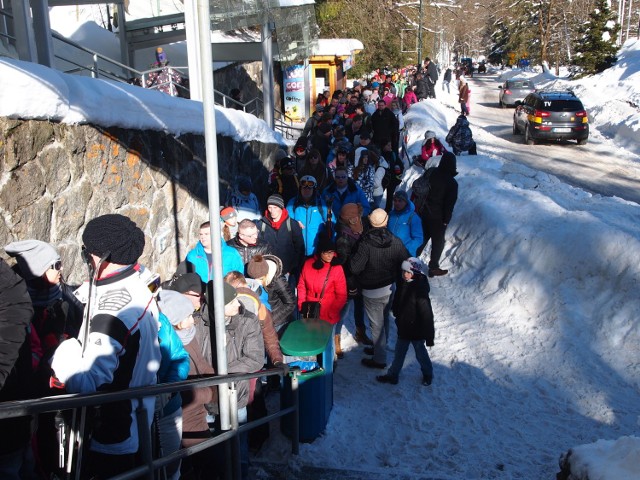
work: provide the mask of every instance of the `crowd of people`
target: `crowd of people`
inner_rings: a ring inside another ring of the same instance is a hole
[[[336,361],[342,358],[341,335],[348,333],[364,347],[363,367],[386,370],[390,315],[395,317],[398,333],[394,357],[387,371],[375,378],[382,383],[397,384],[409,344],[414,346],[425,386],[432,384],[433,371],[426,347],[433,345],[435,332],[427,279],[449,273],[440,267],[447,226],[451,220],[458,193],[456,155],[476,150],[464,111],[447,137],[451,153],[430,129],[425,134],[421,154],[410,160],[402,145],[405,112],[419,101],[434,96],[438,71],[429,58],[411,76],[379,75],[344,92],[322,95],[291,153],[281,150],[269,178],[270,192],[263,200],[254,195],[251,178],[236,179],[219,214],[221,238],[213,238],[210,222],[200,224],[197,242],[170,278],[163,279],[138,262],[145,246],[145,234],[131,219],[118,214],[102,215],[88,222],[82,234],[82,253],[90,274],[87,282],[75,288],[64,282],[62,259],[54,246],[35,239],[18,240],[5,246],[6,253],[17,261],[12,269],[0,259],[0,401],[34,398],[62,393],[112,392],[215,374],[210,332],[211,322],[207,286],[212,280],[212,244],[221,242],[228,373],[252,373],[285,362],[278,340],[289,323],[303,317],[333,323]],[[140,464],[138,429],[153,424],[159,438],[157,455],[166,455],[210,438],[218,408],[218,389],[211,387],[143,400],[147,416],[139,415],[136,400],[108,403],[92,410],[84,478],[108,478]],[[0,421],[15,434],[0,441],[0,478],[52,478],[63,473],[60,451],[61,429],[69,430],[69,418],[54,413]],[[212,478],[223,471],[224,453],[204,451],[166,467],[167,478]],[[279,388],[278,376],[269,381],[242,381],[237,384],[239,421],[243,423],[264,411],[264,391]],[[249,446],[258,447],[265,437],[241,435],[242,475],[247,479]],[[428,264],[419,259],[431,240]],[[447,89],[452,77],[448,71],[444,77]]]

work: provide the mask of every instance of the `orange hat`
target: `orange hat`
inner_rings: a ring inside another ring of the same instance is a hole
[[[237,217],[237,213],[233,207],[226,207],[221,210],[220,215],[221,219],[224,221]]]

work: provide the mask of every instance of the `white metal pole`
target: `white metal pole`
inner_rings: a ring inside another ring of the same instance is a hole
[[[275,105],[273,91],[274,91],[273,78],[272,32],[272,25],[268,17],[264,18],[262,28],[262,41],[263,95],[263,118],[269,128],[273,130],[274,124],[274,109]]]
[[[226,375],[228,371],[225,344],[224,298],[222,274],[221,241],[221,233],[219,215],[220,208],[217,147],[212,54],[210,28],[210,9],[208,0],[197,0],[197,18],[198,36],[200,49],[199,54],[201,68],[200,77],[202,88],[206,153],[207,185],[212,252],[212,266],[209,277],[213,284],[213,292],[214,320],[216,344],[217,374]],[[219,385],[219,408],[221,427],[223,431],[231,429],[229,410],[229,387],[227,383]]]
[[[197,5],[195,0],[184,0],[185,28],[187,49],[189,74],[189,83],[190,99],[195,100],[202,101],[203,97],[200,81],[200,66],[199,62],[200,56],[200,44],[198,40],[198,32],[196,14]]]

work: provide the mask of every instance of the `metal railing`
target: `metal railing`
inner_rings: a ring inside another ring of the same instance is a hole
[[[37,399],[8,402],[0,402],[0,420],[17,417],[35,415],[43,413],[83,409],[121,400],[136,400],[140,406],[137,411],[139,418],[146,418],[142,398],[178,392],[195,388],[204,388],[224,384],[228,384],[232,393],[230,396],[231,430],[220,432],[199,444],[178,450],[160,458],[152,458],[153,442],[150,428],[139,428],[139,452],[142,462],[140,466],[111,478],[111,480],[127,480],[145,476],[148,480],[153,480],[156,471],[174,462],[229,440],[233,441],[231,469],[235,478],[240,479],[239,435],[259,426],[286,415],[292,415],[291,428],[292,454],[299,454],[299,411],[298,378],[299,370],[284,367],[265,370],[256,373],[223,375],[145,387],[132,388],[119,392],[62,395]],[[262,418],[239,425],[238,420],[237,397],[235,393],[235,382],[272,375],[283,375],[287,388],[291,388],[292,396],[290,405]],[[73,469],[67,469],[67,472],[74,472],[78,479],[83,466],[75,464]],[[81,449],[75,459],[82,458]]]
[[[91,56],[91,63],[83,64],[56,54],[55,58],[72,65],[70,69],[63,69],[64,73],[77,74],[87,72],[94,78],[105,78],[120,82],[134,84],[149,89],[155,89],[174,96],[189,97],[189,88],[178,82],[170,74],[161,82],[149,83],[149,78],[160,73],[167,68],[180,74],[183,78],[187,78],[188,67],[162,66],[143,71],[139,71],[81,45],[56,33],[52,32],[54,38]],[[214,90],[214,102],[226,108],[236,108],[259,118],[264,118],[263,103],[262,97],[256,97],[246,102],[241,102],[222,92]],[[303,129],[295,126],[293,120],[282,112],[276,109],[274,113],[274,129],[288,139],[298,138]]]
[[[0,1],[0,40],[11,45],[15,46],[16,40],[15,36],[9,34],[10,28],[13,24],[13,16],[11,12],[4,7],[4,3]]]
[[[90,72],[93,78],[98,78],[102,77],[111,79],[117,81],[127,83],[132,77],[139,76],[140,72],[130,67],[83,46],[55,32],[52,32],[52,37],[61,42],[85,53],[91,56],[91,64],[87,65],[78,63],[73,60],[54,54],[55,58],[73,65],[73,68],[68,69],[63,69],[63,72],[74,74],[86,72]]]

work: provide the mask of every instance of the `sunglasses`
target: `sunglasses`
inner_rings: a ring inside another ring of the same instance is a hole
[[[301,187],[304,188],[315,188],[315,183],[306,181],[302,181],[304,182],[301,182]]]
[[[347,176],[346,175],[342,176],[344,175],[342,175],[335,176],[335,179],[347,179]]]
[[[59,271],[62,269],[62,262],[59,260],[50,266],[50,270],[51,269]]]

